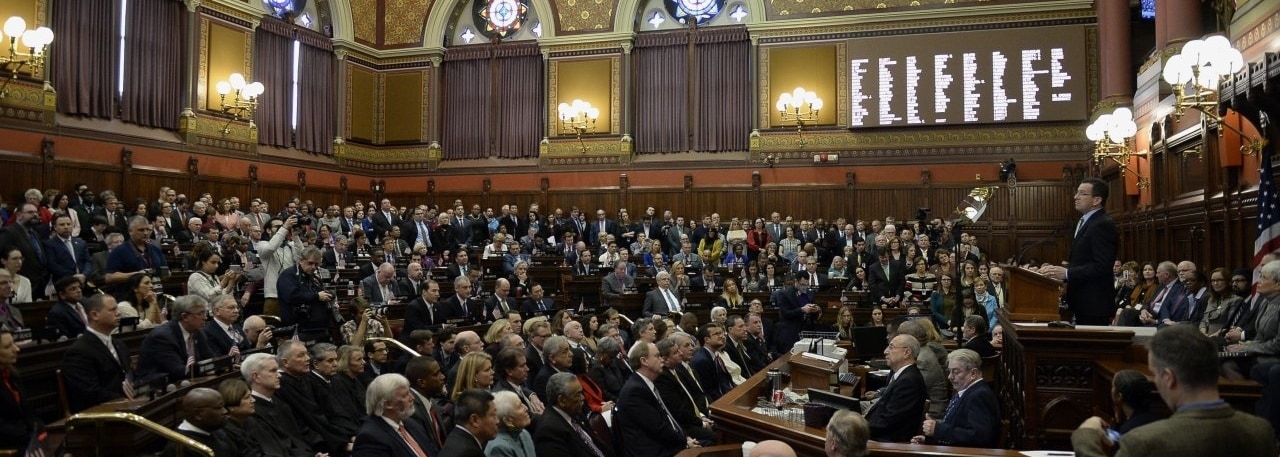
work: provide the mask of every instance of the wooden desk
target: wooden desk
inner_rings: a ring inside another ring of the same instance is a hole
[[[711,417],[716,423],[716,429],[720,434],[720,441],[729,443],[749,440],[776,439],[790,444],[800,456],[824,456],[825,429],[808,427],[755,413],[750,410],[764,390],[767,376],[767,369],[761,371],[711,405]],[[913,456],[917,455],[962,456],[991,456],[1014,457],[1021,454],[1010,450],[871,442],[870,447],[870,456]],[[780,368],[790,363],[790,354],[785,354],[767,368]],[[722,446],[707,448],[710,456],[728,455]],[[691,454],[679,455],[701,455],[698,450],[690,450]]]
[[[121,423],[109,423],[104,425],[108,432],[101,435],[109,438],[104,441],[99,441],[99,435],[93,430],[87,429],[82,431],[66,427],[64,419],[50,424],[47,428],[53,434],[66,433],[65,441],[66,451],[72,455],[94,455],[94,450],[101,449],[108,455],[142,455],[142,451],[157,448],[162,438],[143,429],[129,426]],[[233,370],[223,374],[202,378],[186,387],[180,388],[151,400],[146,398],[130,401],[122,399],[89,408],[84,413],[128,412],[140,415],[153,422],[172,429],[181,422],[180,411],[181,399],[191,390],[198,387],[216,388],[223,380],[239,378],[241,373]]]

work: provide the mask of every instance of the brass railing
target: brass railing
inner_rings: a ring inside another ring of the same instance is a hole
[[[196,455],[207,457],[214,457],[214,451],[205,445],[179,433],[136,414],[118,412],[114,413],[84,413],[73,415],[67,422],[68,443],[73,442],[73,437],[83,437],[94,443],[91,456],[119,455],[118,450],[107,451],[101,443],[109,442],[108,435],[117,435],[117,431],[109,430],[107,425],[113,423],[124,424],[128,427],[141,429],[154,434],[169,442],[174,443],[177,456]]]
[[[367,341],[374,342],[383,342],[387,344],[395,346],[401,350],[404,351],[414,357],[422,356],[418,352],[411,348],[407,345],[400,341],[392,338],[382,337],[372,337],[367,339]]]

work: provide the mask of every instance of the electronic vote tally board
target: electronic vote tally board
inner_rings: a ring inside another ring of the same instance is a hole
[[[1087,118],[1088,58],[1085,26],[1075,25],[855,38],[848,41],[850,96],[850,128],[984,124],[1083,120]]]

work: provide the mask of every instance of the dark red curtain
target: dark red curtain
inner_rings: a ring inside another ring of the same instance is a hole
[[[685,31],[637,35],[634,55],[635,81],[633,94],[636,103],[635,134],[635,145],[637,153],[664,153],[685,151],[689,150],[688,77],[688,36]]]
[[[301,45],[299,49],[299,88],[297,138],[297,148],[304,151],[326,155],[332,155],[332,143],[336,134],[337,108],[335,100],[339,96],[337,92],[337,63],[329,39],[313,32],[300,30],[298,36]]]
[[[52,28],[56,34],[49,55],[50,68],[46,68],[46,73],[52,73],[52,83],[58,92],[57,111],[62,114],[103,118],[113,118],[115,111],[117,60],[119,42],[118,23],[118,0],[102,0],[98,1],[64,1],[52,2]]]
[[[184,36],[186,11],[182,2],[173,0],[129,0],[126,9],[126,34],[124,76],[124,89],[121,95],[120,106],[121,120],[144,126],[176,130],[182,106],[184,67],[183,49],[186,41]]]
[[[286,148],[292,146],[291,107],[292,83],[293,47],[293,25],[272,17],[263,17],[254,37],[254,74],[245,76],[247,80],[260,82],[264,85],[265,93],[259,97],[259,105],[254,118],[258,128],[259,144]],[[212,75],[220,80],[228,75]],[[229,101],[235,94],[227,95]]]
[[[441,105],[442,118],[441,143],[444,159],[479,159],[489,157],[489,132],[494,128],[491,123],[492,87],[493,72],[490,66],[491,47],[485,46],[465,47],[449,48],[442,66],[443,74]]]
[[[545,112],[543,108],[545,102],[543,76],[544,72],[542,56],[536,43],[511,45],[500,45],[494,49],[495,65],[495,76],[497,83],[496,103],[492,111],[495,116],[494,130],[495,154],[501,158],[516,158],[537,157],[539,144],[543,136],[545,123]]]
[[[698,109],[697,130],[694,143],[694,150],[707,152],[728,151],[746,151],[749,147],[749,137],[753,102],[751,80],[751,44],[745,27],[729,27],[700,30],[695,40],[698,59]]]

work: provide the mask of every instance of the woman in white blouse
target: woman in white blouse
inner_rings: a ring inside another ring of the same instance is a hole
[[[190,275],[187,284],[187,294],[196,295],[208,300],[219,294],[234,294],[239,274],[236,270],[229,270],[220,278],[214,275],[223,261],[207,242],[200,242],[194,247],[191,254],[197,261],[197,270]]]
[[[15,247],[11,247],[5,249],[3,260],[5,269],[9,272],[12,277],[12,290],[13,296],[9,303],[27,303],[32,301],[32,285],[29,279],[19,274],[23,264],[24,260],[22,251]]]

